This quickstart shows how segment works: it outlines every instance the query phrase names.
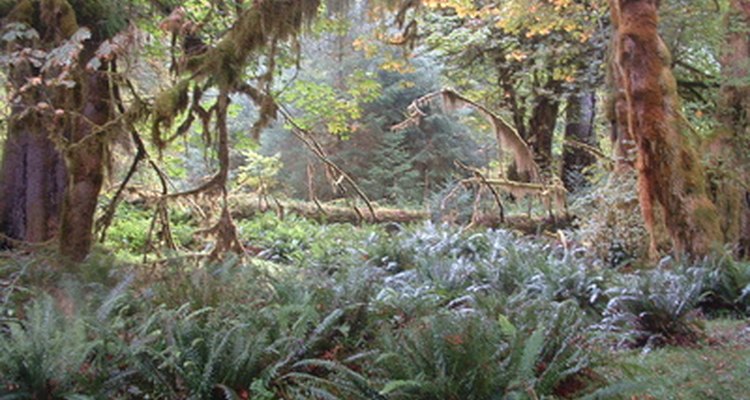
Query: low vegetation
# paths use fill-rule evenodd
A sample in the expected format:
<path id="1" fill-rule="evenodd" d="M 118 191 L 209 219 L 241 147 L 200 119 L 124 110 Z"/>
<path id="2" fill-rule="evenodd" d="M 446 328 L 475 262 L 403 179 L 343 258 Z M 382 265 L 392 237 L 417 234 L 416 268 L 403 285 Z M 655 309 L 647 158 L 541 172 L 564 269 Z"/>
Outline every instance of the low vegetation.
<path id="1" fill-rule="evenodd" d="M 65 399 L 107 398 L 282 399 L 440 399 L 649 398 L 741 398 L 744 372 L 750 363 L 750 341 L 744 321 L 731 319 L 746 316 L 750 278 L 750 265 L 719 258 L 687 266 L 663 265 L 659 269 L 628 271 L 609 268 L 582 249 L 567 248 L 552 240 L 526 239 L 504 230 L 470 231 L 430 224 L 398 227 L 322 225 L 295 217 L 282 220 L 269 213 L 239 222 L 241 238 L 259 249 L 256 257 L 209 263 L 176 256 L 145 265 L 99 251 L 75 269 L 60 270 L 52 256 L 9 254 L 0 263 L 0 335 L 0 398 Z M 123 244 L 131 224 L 114 225 L 109 239 Z M 117 252 L 137 252 L 142 243 L 135 240 Z"/>

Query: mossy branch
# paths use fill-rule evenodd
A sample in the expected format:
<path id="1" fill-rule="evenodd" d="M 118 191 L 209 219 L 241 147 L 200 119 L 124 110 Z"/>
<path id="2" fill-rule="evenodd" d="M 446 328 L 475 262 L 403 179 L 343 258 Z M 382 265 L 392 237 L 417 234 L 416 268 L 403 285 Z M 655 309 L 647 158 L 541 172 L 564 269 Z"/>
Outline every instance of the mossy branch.
<path id="1" fill-rule="evenodd" d="M 466 107 L 474 109 L 487 119 L 494 128 L 497 140 L 499 156 L 502 156 L 503 149 L 509 149 L 520 172 L 528 173 L 532 181 L 540 181 L 539 168 L 535 161 L 531 150 L 515 129 L 501 117 L 482 105 L 469 99 L 450 89 L 444 89 L 440 91 L 430 93 L 419 98 L 412 102 L 408 108 L 408 116 L 406 120 L 392 127 L 391 130 L 402 130 L 412 126 L 418 125 L 427 114 L 421 109 L 426 105 L 430 104 L 439 99 L 442 100 L 442 106 L 444 110 L 451 111 L 461 107 Z"/>

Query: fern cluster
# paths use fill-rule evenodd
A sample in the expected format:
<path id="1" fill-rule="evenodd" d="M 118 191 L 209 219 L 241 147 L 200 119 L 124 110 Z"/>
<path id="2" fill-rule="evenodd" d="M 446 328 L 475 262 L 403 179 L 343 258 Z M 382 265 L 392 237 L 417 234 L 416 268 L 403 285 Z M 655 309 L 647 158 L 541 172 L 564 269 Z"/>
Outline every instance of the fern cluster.
<path id="1" fill-rule="evenodd" d="M 256 230 L 273 222 L 276 240 L 305 240 L 308 246 L 291 247 L 293 256 L 283 260 L 271 257 L 244 262 L 230 259 L 219 265 L 181 259 L 154 266 L 120 266 L 109 257 L 95 257 L 79 271 L 62 272 L 49 269 L 45 261 L 23 256 L 0 267 L 2 319 L 0 325 L 0 398 L 239 399 L 437 399 L 569 398 L 613 391 L 595 371 L 603 360 L 597 353 L 614 342 L 642 345 L 680 344 L 700 339 L 699 311 L 747 312 L 747 264 L 724 262 L 628 274 L 600 268 L 591 254 L 538 241 L 527 241 L 505 231 L 468 232 L 441 226 L 402 227 L 398 232 L 340 226 L 319 227 L 299 223 L 297 232 L 265 217 L 265 223 L 246 227 Z"/>

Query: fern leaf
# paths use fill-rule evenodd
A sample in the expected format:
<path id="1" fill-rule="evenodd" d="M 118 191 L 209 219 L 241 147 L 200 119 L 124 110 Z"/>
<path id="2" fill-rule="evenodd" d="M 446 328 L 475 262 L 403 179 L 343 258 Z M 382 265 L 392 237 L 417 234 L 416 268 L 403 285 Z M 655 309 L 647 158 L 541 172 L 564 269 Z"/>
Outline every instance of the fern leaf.
<path id="1" fill-rule="evenodd" d="M 532 334 L 526 342 L 523 351 L 518 372 L 518 377 L 520 381 L 532 381 L 535 377 L 535 369 L 537 361 L 543 350 L 544 346 L 544 332 L 543 328 L 539 327 Z"/>
<path id="2" fill-rule="evenodd" d="M 378 392 L 382 395 L 387 395 L 394 392 L 409 388 L 418 388 L 422 387 L 423 383 L 415 380 L 398 380 L 389 382 Z"/>

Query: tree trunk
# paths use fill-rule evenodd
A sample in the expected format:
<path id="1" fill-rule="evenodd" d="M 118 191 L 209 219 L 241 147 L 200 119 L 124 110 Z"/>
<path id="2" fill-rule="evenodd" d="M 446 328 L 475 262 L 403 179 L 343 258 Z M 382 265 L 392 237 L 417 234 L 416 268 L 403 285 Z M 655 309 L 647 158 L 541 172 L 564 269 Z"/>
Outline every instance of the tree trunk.
<path id="1" fill-rule="evenodd" d="M 111 108 L 109 100 L 109 82 L 105 65 L 98 71 L 88 71 L 86 65 L 104 39 L 94 31 L 94 39 L 86 41 L 75 65 L 40 71 L 24 62 L 13 64 L 8 80 L 15 86 L 17 98 L 13 108 L 0 176 L 0 232 L 12 239 L 4 241 L 3 246 L 13 245 L 13 239 L 35 242 L 46 240 L 58 235 L 61 254 L 65 260 L 80 261 L 85 258 L 91 247 L 94 214 L 103 179 L 105 143 L 99 128 L 111 120 Z M 35 28 L 41 39 L 30 43 L 17 42 L 9 45 L 24 49 L 36 49 L 50 51 L 68 40 L 79 28 L 76 11 L 66 0 L 33 1 L 25 0 L 18 3 L 8 15 L 10 21 L 24 23 Z M 58 88 L 40 85 L 21 91 L 21 86 L 29 86 L 30 81 L 54 78 L 54 74 L 66 72 L 77 84 L 72 88 Z"/>
<path id="2" fill-rule="evenodd" d="M 0 171 L 0 232 L 4 237 L 0 238 L 0 248 L 12 247 L 14 241 L 33 242 L 42 242 L 54 238 L 59 224 L 59 211 L 65 184 L 65 169 L 64 164 L 50 137 L 52 133 L 45 124 L 44 119 L 37 110 L 29 106 L 40 103 L 44 97 L 39 89 L 26 90 L 22 97 L 22 102 L 13 102 Z M 27 64 L 13 66 L 9 72 L 9 81 L 14 88 L 14 92 L 27 83 L 27 78 L 35 75 L 32 67 Z"/>
<path id="3" fill-rule="evenodd" d="M 596 157 L 585 149 L 568 144 L 572 141 L 595 147 L 598 145 L 594 129 L 595 106 L 596 96 L 594 92 L 577 95 L 572 95 L 568 101 L 566 116 L 565 141 L 563 152 L 563 159 L 562 176 L 564 185 L 571 193 L 589 183 L 584 173 L 585 168 L 592 165 L 596 162 Z"/>
<path id="4" fill-rule="evenodd" d="M 716 208 L 707 195 L 707 184 L 703 167 L 696 153 L 689 145 L 683 134 L 684 126 L 679 114 L 679 99 L 676 92 L 676 84 L 670 68 L 670 55 L 658 33 L 658 0 L 611 0 L 611 13 L 615 32 L 613 57 L 615 89 L 624 94 L 616 100 L 615 109 L 624 111 L 618 112 L 617 129 L 635 139 L 637 151 L 636 166 L 639 178 L 639 198 L 646 226 L 651 236 L 650 254 L 656 257 L 654 208 L 661 206 L 666 226 L 677 254 L 688 253 L 694 256 L 707 255 L 722 240 Z"/>
<path id="5" fill-rule="evenodd" d="M 721 125 L 711 145 L 715 190 L 715 199 L 721 214 L 722 226 L 727 242 L 734 244 L 740 257 L 750 257 L 750 192 L 747 185 L 750 180 L 750 120 L 750 36 L 750 0 L 732 0 L 725 20 L 726 42 L 721 62 L 724 81 L 721 88 L 718 106 L 718 119 Z"/>
<path id="6" fill-rule="evenodd" d="M 541 172 L 549 175 L 551 173 L 552 159 L 552 146 L 557 118 L 559 113 L 560 101 L 555 96 L 559 90 L 559 84 L 555 81 L 549 81 L 544 88 L 545 92 L 550 92 L 553 94 L 542 94 L 537 97 L 536 101 L 529 124 L 530 136 L 527 141 L 531 147 Z"/>
<path id="7" fill-rule="evenodd" d="M 112 111 L 109 100 L 109 81 L 106 71 L 86 71 L 82 66 L 79 93 L 81 118 L 75 118 L 74 125 L 65 154 L 65 159 L 68 171 L 67 183 L 61 215 L 60 244 L 59 251 L 66 260 L 80 262 L 88 255 L 93 241 L 93 224 L 96 207 L 104 176 L 104 162 L 106 149 L 103 134 L 100 130 L 111 118 Z M 87 56 L 81 59 L 88 60 Z"/>

